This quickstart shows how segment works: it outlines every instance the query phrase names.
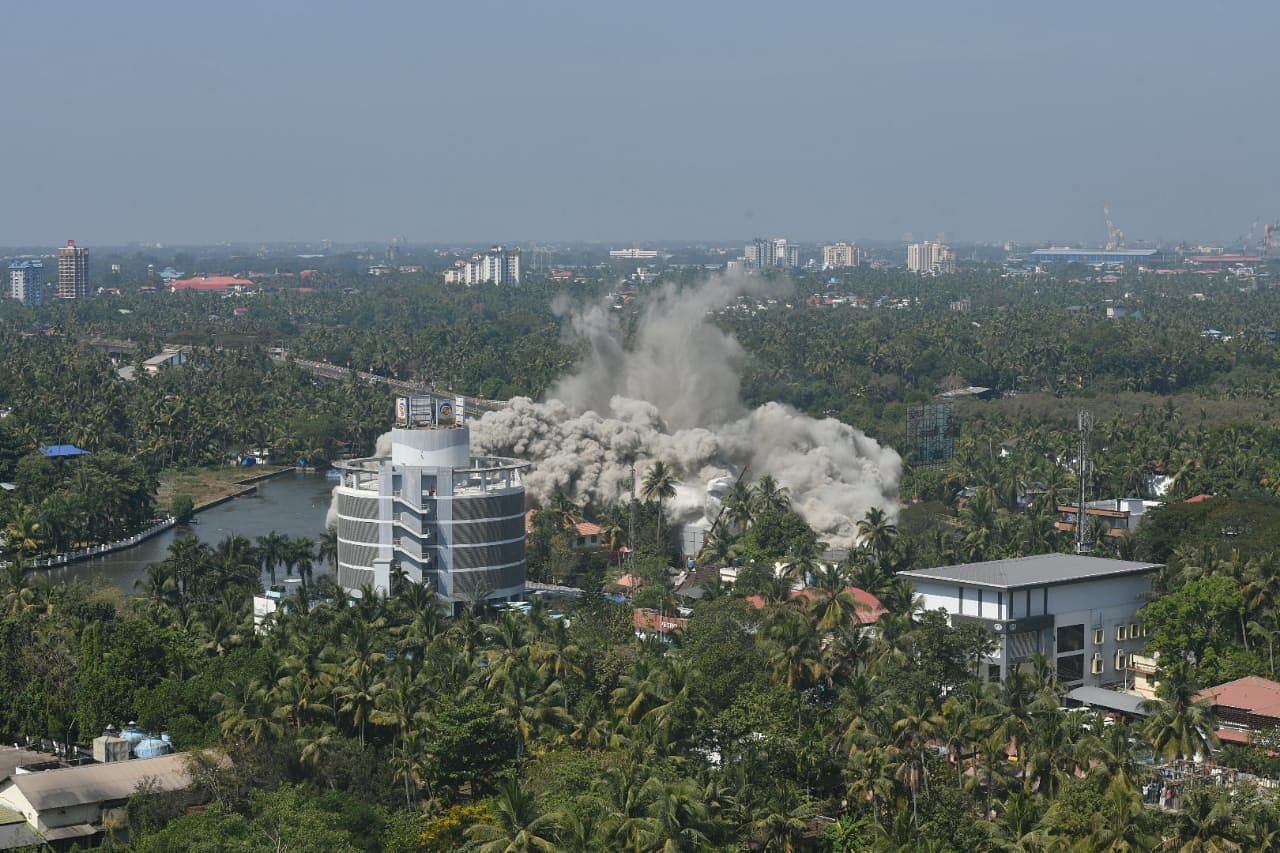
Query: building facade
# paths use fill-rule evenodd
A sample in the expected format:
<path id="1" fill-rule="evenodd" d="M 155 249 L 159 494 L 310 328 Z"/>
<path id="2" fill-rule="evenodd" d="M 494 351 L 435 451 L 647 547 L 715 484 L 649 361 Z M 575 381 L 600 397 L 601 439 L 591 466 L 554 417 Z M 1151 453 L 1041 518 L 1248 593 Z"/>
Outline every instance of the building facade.
<path id="1" fill-rule="evenodd" d="M 485 252 L 474 253 L 470 259 L 456 261 L 452 271 L 447 271 L 445 275 L 445 283 L 461 283 L 469 286 L 477 284 L 516 285 L 520 283 L 520 253 L 518 249 L 509 250 L 501 246 L 495 246 Z"/>
<path id="2" fill-rule="evenodd" d="M 845 242 L 839 242 L 822 247 L 822 270 L 856 267 L 859 262 L 859 249 L 857 245 Z"/>
<path id="3" fill-rule="evenodd" d="M 786 238 L 755 238 L 744 247 L 744 259 L 748 268 L 759 269 L 771 267 L 788 268 L 795 268 L 799 266 L 799 247 L 788 242 Z"/>
<path id="4" fill-rule="evenodd" d="M 1125 684 L 1133 657 L 1144 649 L 1147 632 L 1135 615 L 1148 600 L 1158 565 L 1067 554 L 1046 555 L 942 567 L 900 573 L 913 583 L 927 610 L 944 609 L 952 625 L 975 624 L 990 630 L 996 640 L 995 650 L 988 656 L 979 675 L 990 681 L 1001 681 L 1015 668 L 1028 668 L 1033 655 L 1042 654 L 1055 664 L 1059 680 L 1067 687 L 1083 685 L 1100 686 Z"/>
<path id="5" fill-rule="evenodd" d="M 9 266 L 9 296 L 28 305 L 42 305 L 44 295 L 43 264 L 39 259 L 12 262 Z"/>
<path id="6" fill-rule="evenodd" d="M 88 270 L 89 252 L 87 248 L 76 245 L 74 240 L 68 240 L 67 245 L 58 249 L 57 256 L 58 279 L 57 284 L 57 298 L 65 300 L 83 299 L 88 296 Z"/>
<path id="7" fill-rule="evenodd" d="M 910 271 L 921 274 L 954 273 L 954 253 L 950 248 L 943 244 L 931 241 L 925 241 L 920 243 L 910 244 L 907 249 L 907 266 Z"/>
<path id="8" fill-rule="evenodd" d="M 508 601 L 523 599 L 526 579 L 523 473 L 529 463 L 509 458 L 470 456 L 469 429 L 456 418 L 454 401 L 428 396 L 397 399 L 397 426 L 389 433 L 389 451 L 384 455 L 336 463 L 341 477 L 335 492 L 338 543 L 337 579 L 340 586 L 358 595 L 367 587 L 378 593 L 389 593 L 396 572 L 409 582 L 429 585 L 452 612 L 477 600 Z"/>

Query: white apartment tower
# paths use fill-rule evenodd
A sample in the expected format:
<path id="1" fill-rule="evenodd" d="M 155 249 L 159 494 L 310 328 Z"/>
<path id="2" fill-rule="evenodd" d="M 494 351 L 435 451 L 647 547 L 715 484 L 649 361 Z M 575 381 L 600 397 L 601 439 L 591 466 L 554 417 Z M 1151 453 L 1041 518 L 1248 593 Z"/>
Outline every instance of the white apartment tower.
<path id="1" fill-rule="evenodd" d="M 9 296 L 25 304 L 32 305 L 40 305 L 43 301 L 43 262 L 37 259 L 11 262 L 9 266 Z"/>
<path id="2" fill-rule="evenodd" d="M 910 271 L 922 274 L 952 273 L 955 269 L 953 251 L 945 245 L 938 242 L 925 241 L 921 243 L 910 244 L 907 249 L 907 266 Z"/>
<path id="3" fill-rule="evenodd" d="M 468 260 L 460 260 L 456 262 L 452 274 L 446 273 L 446 283 L 459 283 L 468 285 L 479 284 L 516 285 L 520 284 L 520 253 L 518 249 L 509 250 L 502 246 L 495 246 L 485 252 L 477 252 Z"/>
<path id="4" fill-rule="evenodd" d="M 859 246 L 844 241 L 822 246 L 823 255 L 822 270 L 856 267 L 859 263 Z"/>
<path id="5" fill-rule="evenodd" d="M 759 269 L 768 267 L 795 268 L 799 266 L 799 249 L 797 245 L 788 242 L 786 238 L 777 238 L 767 239 L 757 238 L 745 245 L 744 256 L 748 268 Z"/>

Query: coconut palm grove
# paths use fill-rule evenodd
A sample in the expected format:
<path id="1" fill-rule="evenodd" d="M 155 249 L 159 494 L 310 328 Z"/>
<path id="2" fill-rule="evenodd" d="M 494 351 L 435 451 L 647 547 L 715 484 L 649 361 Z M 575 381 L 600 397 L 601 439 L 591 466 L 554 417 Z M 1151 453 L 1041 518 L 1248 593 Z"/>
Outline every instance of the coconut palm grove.
<path id="1" fill-rule="evenodd" d="M 323 470 L 331 460 L 369 455 L 392 418 L 392 378 L 489 398 L 542 394 L 585 354 L 560 331 L 560 299 L 598 300 L 627 328 L 646 304 L 619 261 L 591 262 L 587 247 L 560 259 L 578 280 L 530 271 L 519 289 L 442 285 L 437 266 L 375 283 L 337 251 L 298 290 L 287 256 L 247 294 L 163 293 L 138 285 L 173 255 L 124 255 L 108 293 L 43 307 L 0 301 L 0 563 L 0 729 L 6 741 L 69 756 L 115 725 L 166 733 L 185 761 L 181 785 L 139 781 L 84 838 L 36 844 L 156 851 L 1208 851 L 1280 849 L 1280 739 L 1259 710 L 1239 729 L 1205 690 L 1242 679 L 1273 684 L 1280 618 L 1280 399 L 1273 393 L 1279 364 L 1280 292 L 1186 273 L 1119 272 L 1116 285 L 1082 264 L 1023 278 L 991 262 L 927 280 L 889 268 L 760 275 L 770 297 L 743 297 L 710 319 L 742 343 L 742 395 L 853 423 L 905 457 L 899 500 L 856 519 L 857 542 L 837 551 L 811 528 L 777 478 L 739 476 L 695 554 L 684 555 L 675 504 L 680 474 L 664 459 L 637 459 L 634 489 L 607 501 L 531 500 L 526 547 L 529 581 L 577 592 L 509 607 L 475 603 L 449 614 L 430 589 L 397 577 L 387 595 L 335 586 L 336 534 L 318 515 L 313 536 L 228 534 L 216 544 L 183 532 L 215 494 L 199 490 L 247 458 Z M 1119 531 L 1092 517 L 1094 555 L 1155 565 L 1150 595 L 1136 606 L 1153 688 L 1125 713 L 1069 700 L 1075 678 L 1043 653 L 991 680 L 984 664 L 998 646 L 991 627 L 928 607 L 903 572 L 1074 550 L 1078 537 L 1060 508 L 1079 500 L 1079 409 L 1092 413 L 1086 495 L 1147 500 L 1142 522 Z M 127 590 L 95 577 L 92 565 L 50 575 L 41 560 L 134 534 L 170 516 L 181 524 L 168 553 Z M 969 387 L 983 392 L 951 396 L 950 446 L 926 459 L 907 428 L 907 409 Z M 707 274 L 692 256 L 661 267 L 673 287 L 695 287 Z M 141 367 L 165 346 L 186 347 L 187 361 L 152 372 Z M 270 617 L 254 621 L 254 596 L 290 581 Z M 199 263 L 231 274 L 237 261 L 213 254 Z M 1131 310 L 1122 320 L 1106 315 L 1119 292 Z M 579 525 L 599 533 L 595 547 L 581 548 Z M 84 456 L 52 457 L 53 445 L 74 445 Z M 316 375 L 304 360 L 336 366 L 336 376 Z"/>

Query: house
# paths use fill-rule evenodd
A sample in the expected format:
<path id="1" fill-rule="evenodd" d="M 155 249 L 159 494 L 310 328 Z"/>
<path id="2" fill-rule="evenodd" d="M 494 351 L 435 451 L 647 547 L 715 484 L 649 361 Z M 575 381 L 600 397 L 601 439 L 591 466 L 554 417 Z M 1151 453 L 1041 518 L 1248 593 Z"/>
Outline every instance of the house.
<path id="1" fill-rule="evenodd" d="M 842 591 L 851 594 L 859 606 L 854 614 L 862 625 L 873 625 L 887 612 L 878 598 L 874 595 L 860 588 L 849 586 Z M 821 591 L 812 587 L 806 587 L 792 591 L 789 597 L 789 601 L 807 606 L 824 595 Z M 763 609 L 767 601 L 760 595 L 747 596 L 745 601 L 756 609 Z"/>
<path id="2" fill-rule="evenodd" d="M 664 638 L 681 631 L 687 626 L 688 618 L 663 614 L 648 608 L 635 608 L 633 612 L 633 628 L 637 636 L 656 635 Z"/>
<path id="3" fill-rule="evenodd" d="M 1202 691 L 1195 697 L 1209 704 L 1219 725 L 1217 732 L 1220 740 L 1231 743 L 1247 743 L 1252 732 L 1275 729 L 1280 726 L 1280 683 L 1256 676 L 1247 676 Z"/>
<path id="4" fill-rule="evenodd" d="M 1135 531 L 1147 512 L 1161 505 L 1162 501 L 1148 500 L 1137 498 L 1118 498 L 1087 502 L 1084 511 L 1089 517 L 1100 521 L 1105 535 L 1111 537 L 1117 537 L 1129 535 Z M 1059 518 L 1054 525 L 1055 530 L 1074 533 L 1079 512 L 1077 504 L 1058 505 Z"/>
<path id="5" fill-rule="evenodd" d="M 174 279 L 167 282 L 173 292 L 191 291 L 200 292 L 225 292 L 232 291 L 241 292 L 245 287 L 253 285 L 252 280 L 237 278 L 233 276 L 208 275 L 182 279 Z"/>
<path id="6" fill-rule="evenodd" d="M 571 548 L 576 551 L 596 551 L 604 548 L 606 544 L 603 540 L 603 528 L 597 524 L 565 514 L 563 522 L 563 530 L 571 535 Z M 534 518 L 541 510 L 531 509 L 525 513 L 525 525 L 526 535 L 534 530 Z"/>
<path id="7" fill-rule="evenodd" d="M 190 360 L 191 348 L 186 346 L 180 347 L 165 346 L 160 353 L 147 359 L 143 363 L 143 369 L 147 374 L 155 375 L 165 368 L 179 366 L 186 363 Z"/>
<path id="8" fill-rule="evenodd" d="M 988 629 L 996 639 L 995 648 L 984 662 L 985 668 L 979 675 L 989 681 L 1002 681 L 1013 668 L 1027 668 L 1033 656 L 1041 653 L 1055 664 L 1059 680 L 1067 687 L 1121 685 L 1126 681 L 1131 656 L 1142 650 L 1148 630 L 1135 617 L 1150 596 L 1157 564 L 1066 554 L 1047 554 L 910 571 L 899 574 L 913 583 L 927 610 L 944 610 L 952 625 L 973 624 Z"/>
<path id="9" fill-rule="evenodd" d="M 188 754 L 176 753 L 157 757 L 97 763 L 32 772 L 13 771 L 0 785 L 0 841 L 8 841 L 11 836 L 26 836 L 18 845 L 78 840 L 84 843 L 106 831 L 109 826 L 124 825 L 124 808 L 129 798 L 144 784 L 155 790 L 168 792 L 186 789 L 191 783 Z M 21 816 L 23 822 L 20 828 L 12 818 L 13 813 Z"/>

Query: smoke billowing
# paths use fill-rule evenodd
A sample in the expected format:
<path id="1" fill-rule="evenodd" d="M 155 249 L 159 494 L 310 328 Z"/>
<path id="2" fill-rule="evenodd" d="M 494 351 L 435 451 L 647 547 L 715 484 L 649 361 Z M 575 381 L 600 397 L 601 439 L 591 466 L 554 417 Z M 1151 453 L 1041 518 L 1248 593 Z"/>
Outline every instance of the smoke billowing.
<path id="1" fill-rule="evenodd" d="M 640 480 L 653 461 L 664 460 L 682 479 L 670 509 L 677 520 L 688 522 L 703 516 L 708 486 L 718 478 L 734 477 L 749 464 L 751 481 L 770 474 L 789 492 L 794 507 L 831 545 L 848 546 L 856 537 L 856 522 L 874 505 L 893 511 L 902 462 L 896 452 L 835 419 L 815 420 L 786 405 L 771 402 L 749 412 L 741 401 L 739 375 L 744 353 L 733 338 L 708 321 L 708 313 L 731 303 L 738 295 L 763 284 L 759 279 L 718 277 L 697 288 L 678 290 L 669 285 L 647 303 L 630 347 L 625 347 L 614 316 L 606 305 L 557 306 L 568 318 L 567 332 L 586 342 L 588 354 L 575 373 L 558 381 L 543 404 L 522 397 L 470 424 L 474 452 L 515 456 L 535 463 L 525 482 L 530 494 L 543 501 L 560 490 L 579 501 L 606 502 L 628 493 L 633 461 Z"/>

